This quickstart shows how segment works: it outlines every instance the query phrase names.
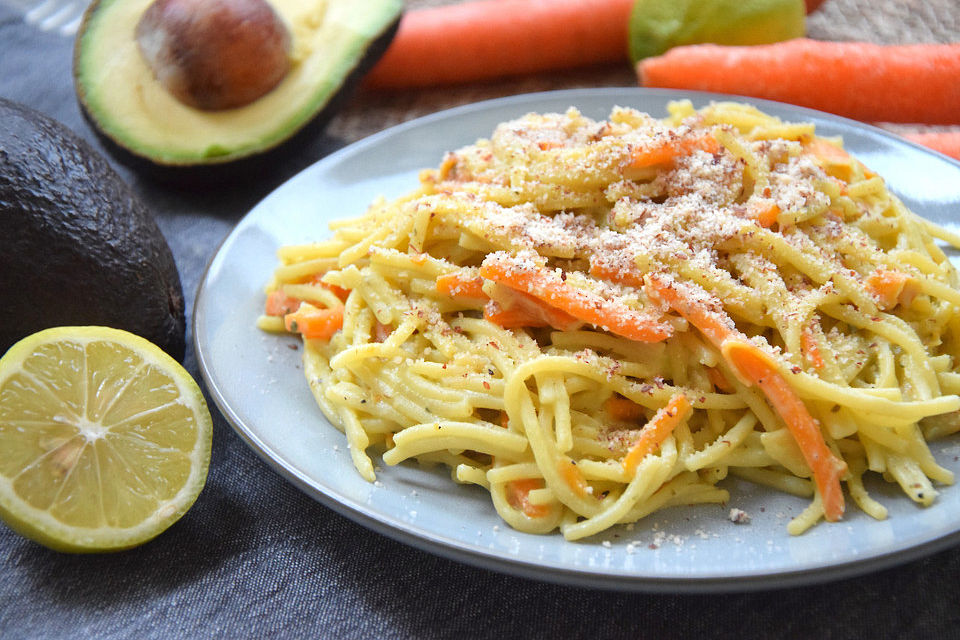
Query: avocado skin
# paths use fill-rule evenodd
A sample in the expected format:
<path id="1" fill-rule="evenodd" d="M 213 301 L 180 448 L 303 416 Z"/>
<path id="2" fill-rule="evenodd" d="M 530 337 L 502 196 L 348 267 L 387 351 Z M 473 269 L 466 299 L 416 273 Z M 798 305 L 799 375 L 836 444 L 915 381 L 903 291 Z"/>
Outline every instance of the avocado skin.
<path id="1" fill-rule="evenodd" d="M 3 226 L 0 245 L 0 352 L 4 352 L 16 341 L 44 328 L 69 325 L 102 325 L 126 330 L 152 341 L 181 362 L 185 352 L 185 321 L 182 288 L 171 250 L 150 213 L 104 159 L 93 148 L 60 123 L 25 106 L 0 98 L 0 220 Z"/>
<path id="2" fill-rule="evenodd" d="M 212 185 L 228 186 L 254 179 L 262 179 L 286 168 L 286 161 L 305 149 L 325 128 L 333 118 L 350 100 L 363 78 L 383 56 L 398 31 L 403 12 L 399 13 L 387 28 L 371 42 L 354 68 L 344 79 L 339 88 L 321 108 L 298 129 L 291 132 L 285 137 L 278 137 L 269 148 L 247 156 L 215 158 L 196 163 L 164 163 L 139 152 L 113 137 L 102 129 L 96 117 L 88 110 L 85 100 L 85 87 L 78 81 L 82 37 L 89 22 L 97 10 L 100 0 L 94 0 L 85 12 L 75 40 L 73 66 L 76 96 L 81 114 L 101 143 L 114 159 L 145 177 L 163 184 L 209 189 Z"/>

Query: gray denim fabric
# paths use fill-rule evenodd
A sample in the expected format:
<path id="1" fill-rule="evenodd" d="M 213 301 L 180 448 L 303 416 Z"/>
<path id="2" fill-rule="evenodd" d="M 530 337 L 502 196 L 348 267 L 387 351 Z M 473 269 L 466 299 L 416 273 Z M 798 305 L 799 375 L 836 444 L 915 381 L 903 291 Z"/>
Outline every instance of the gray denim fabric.
<path id="1" fill-rule="evenodd" d="M 904 566 L 825 585 L 749 594 L 677 596 L 616 593 L 567 587 L 502 575 L 430 555 L 364 529 L 306 497 L 257 458 L 214 409 L 215 425 L 213 456 L 208 483 L 193 509 L 164 535 L 136 550 L 105 556 L 70 556 L 47 551 L 0 526 L 0 639 L 27 638 L 487 638 L 960 638 L 960 549 L 955 548 Z M 121 168 L 121 173 L 151 206 L 176 256 L 190 308 L 205 265 L 239 216 L 284 179 L 310 161 L 343 145 L 343 141 L 321 136 L 311 148 L 261 181 L 237 189 L 178 192 L 145 181 Z M 99 146 L 76 106 L 70 72 L 71 42 L 24 26 L 15 12 L 0 3 L 0 96 L 23 102 L 55 118 Z M 192 348 L 188 346 L 187 368 L 199 380 Z"/>

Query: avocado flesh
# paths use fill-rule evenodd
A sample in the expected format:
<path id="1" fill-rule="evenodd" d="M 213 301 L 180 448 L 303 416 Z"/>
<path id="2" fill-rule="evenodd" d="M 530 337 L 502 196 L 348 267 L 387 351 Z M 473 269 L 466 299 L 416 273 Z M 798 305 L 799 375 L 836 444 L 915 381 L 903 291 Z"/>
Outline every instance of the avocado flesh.
<path id="1" fill-rule="evenodd" d="M 152 341 L 180 361 L 185 350 L 185 320 L 182 287 L 171 250 L 149 212 L 101 155 L 62 124 L 26 107 L 0 98 L 0 220 L 3 224 L 0 245 L 0 354 L 21 338 L 52 326 L 99 325 L 127 330 Z"/>
<path id="2" fill-rule="evenodd" d="M 402 0 L 270 0 L 280 17 L 286 22 L 293 39 L 292 65 L 289 73 L 272 91 L 247 106 L 221 111 L 202 111 L 180 103 L 158 83 L 138 50 L 134 34 L 136 25 L 151 0 L 97 0 L 89 7 L 77 39 L 74 68 L 77 93 L 83 110 L 102 135 L 124 150 L 158 165 L 184 166 L 226 163 L 258 154 L 282 144 L 320 114 L 345 87 L 356 71 L 370 65 L 382 54 L 394 32 L 402 10 Z"/>

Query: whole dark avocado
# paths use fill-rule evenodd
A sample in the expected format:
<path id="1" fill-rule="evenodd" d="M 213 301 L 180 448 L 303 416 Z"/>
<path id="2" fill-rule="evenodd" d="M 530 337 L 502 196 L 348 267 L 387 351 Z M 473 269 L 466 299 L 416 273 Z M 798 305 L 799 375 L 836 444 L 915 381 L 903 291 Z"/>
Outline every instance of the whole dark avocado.
<path id="1" fill-rule="evenodd" d="M 166 181 L 207 184 L 231 183 L 273 168 L 314 138 L 346 101 L 359 81 L 382 56 L 397 31 L 403 9 L 403 0 L 267 0 L 275 17 L 267 21 L 243 17 L 255 0 L 92 0 L 76 36 L 73 70 L 75 88 L 81 111 L 113 157 L 146 176 Z M 261 53 L 241 48 L 240 38 L 229 35 L 233 29 L 274 31 L 263 26 L 272 20 L 283 26 L 286 38 L 264 36 L 263 40 L 286 46 L 286 65 L 265 63 L 277 59 L 277 46 Z M 248 102 L 231 100 L 247 90 L 240 82 L 222 96 L 219 84 L 264 72 L 264 87 L 274 78 L 265 68 L 275 68 L 283 76 L 264 94 Z"/>
<path id="2" fill-rule="evenodd" d="M 183 360 L 185 348 L 185 325 L 183 291 L 171 251 L 150 213 L 99 153 L 62 124 L 25 106 L 0 98 L 0 279 L 0 354 L 23 337 L 48 327 L 71 325 L 101 325 L 124 329 L 154 342 L 177 360 Z"/>

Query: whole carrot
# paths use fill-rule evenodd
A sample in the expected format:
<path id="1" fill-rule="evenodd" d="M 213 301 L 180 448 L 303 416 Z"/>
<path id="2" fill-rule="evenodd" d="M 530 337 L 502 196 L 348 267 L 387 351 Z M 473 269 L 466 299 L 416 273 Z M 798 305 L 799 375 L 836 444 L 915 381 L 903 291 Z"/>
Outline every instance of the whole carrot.
<path id="1" fill-rule="evenodd" d="M 366 86 L 380 88 L 412 88 L 475 81 L 498 77 L 628 60 L 627 41 L 628 21 L 634 0 L 478 0 L 470 2 L 409 11 L 403 17 L 397 34 L 384 56 L 365 79 Z"/>
<path id="2" fill-rule="evenodd" d="M 902 135 L 907 139 L 932 149 L 958 160 L 960 160 L 960 130 L 956 131 L 942 131 L 911 133 L 906 133 Z"/>
<path id="3" fill-rule="evenodd" d="M 960 44 L 879 45 L 861 42 L 824 42 L 801 38 L 773 44 L 744 47 L 703 44 L 677 47 L 663 55 L 642 60 L 636 68 L 642 86 L 712 91 L 776 100 L 813 108 L 865 121 L 946 124 L 960 123 Z"/>

